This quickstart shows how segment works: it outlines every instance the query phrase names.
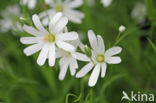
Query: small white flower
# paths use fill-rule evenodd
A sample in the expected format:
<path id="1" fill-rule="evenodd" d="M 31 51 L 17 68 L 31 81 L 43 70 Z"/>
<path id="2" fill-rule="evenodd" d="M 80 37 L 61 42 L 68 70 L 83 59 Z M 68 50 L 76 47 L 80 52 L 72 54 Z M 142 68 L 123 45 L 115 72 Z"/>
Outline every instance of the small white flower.
<path id="1" fill-rule="evenodd" d="M 0 24 L 1 28 L 0 29 L 2 32 L 6 32 L 10 30 L 17 31 L 22 31 L 22 28 L 19 22 L 18 23 L 18 18 L 21 16 L 20 9 L 18 5 L 10 5 L 12 6 L 8 6 L 4 11 L 3 10 L 1 14 L 3 19 L 0 20 Z"/>
<path id="2" fill-rule="evenodd" d="M 70 51 L 66 51 L 62 49 L 58 49 L 58 51 L 56 53 L 58 58 L 61 57 L 60 61 L 59 62 L 60 69 L 59 78 L 61 80 L 63 80 L 66 74 L 66 73 L 69 66 L 70 72 L 72 76 L 75 75 L 76 71 L 76 70 L 78 67 L 77 59 L 73 57 L 76 55 L 79 55 L 79 59 L 82 61 L 88 61 L 89 59 L 86 55 L 79 53 L 75 51 L 69 52 Z M 72 44 L 76 49 L 79 44 L 79 40 L 75 40 L 77 41 L 73 41 L 69 43 Z"/>
<path id="3" fill-rule="evenodd" d="M 82 23 L 82 18 L 84 18 L 84 14 L 81 12 L 77 10 L 74 9 L 77 8 L 81 6 L 83 2 L 82 0 L 65 0 L 64 2 L 61 0 L 55 0 L 57 1 L 49 0 L 44 1 L 46 2 L 46 4 L 51 6 L 51 9 L 50 9 L 39 14 L 39 17 L 44 20 L 42 20 L 43 25 L 48 25 L 49 18 L 51 18 L 54 14 L 58 12 L 62 12 L 64 16 L 66 16 L 69 20 L 70 21 L 76 23 Z M 47 13 L 48 15 L 50 17 L 47 17 Z"/>
<path id="4" fill-rule="evenodd" d="M 111 5 L 112 1 L 113 0 L 101 0 L 102 3 L 104 7 L 107 7 Z"/>
<path id="5" fill-rule="evenodd" d="M 104 41 L 103 40 L 101 36 L 99 35 L 96 37 L 93 31 L 90 30 L 88 33 L 89 41 L 92 48 L 92 56 L 88 64 L 83 67 L 76 75 L 77 79 L 78 78 L 85 76 L 88 72 L 92 70 L 93 66 L 94 68 L 91 75 L 89 79 L 89 86 L 95 86 L 96 83 L 100 74 L 101 71 L 101 77 L 104 78 L 105 76 L 106 70 L 107 64 L 106 66 L 107 62 L 109 64 L 117 64 L 121 62 L 121 58 L 117 56 L 115 56 L 113 55 L 119 54 L 122 50 L 122 48 L 118 47 L 114 47 L 109 49 L 105 51 Z M 78 59 L 78 56 L 74 56 L 77 57 Z"/>
<path id="6" fill-rule="evenodd" d="M 49 65 L 51 66 L 54 66 L 55 62 L 56 52 L 56 46 L 63 49 L 67 51 L 74 51 L 75 49 L 73 46 L 66 42 L 66 41 L 71 40 L 75 40 L 78 38 L 78 34 L 75 32 L 69 32 L 63 33 L 63 30 L 68 22 L 68 20 L 66 17 L 62 17 L 62 13 L 57 13 L 51 20 L 49 24 L 49 31 L 46 30 L 42 25 L 39 18 L 35 13 L 32 18 L 33 22 L 37 29 L 31 26 L 24 25 L 23 29 L 27 32 L 33 35 L 35 37 L 23 37 L 21 38 L 21 42 L 24 44 L 32 44 L 34 45 L 27 47 L 28 48 L 24 49 L 24 53 L 28 56 L 29 56 L 41 50 L 41 51 L 37 60 L 37 62 L 39 65 L 43 65 L 48 57 L 49 61 Z"/>
<path id="7" fill-rule="evenodd" d="M 120 33 L 121 32 L 124 32 L 126 30 L 125 26 L 121 25 L 119 28 Z"/>
<path id="8" fill-rule="evenodd" d="M 21 5 L 27 5 L 29 9 L 34 9 L 36 5 L 36 2 L 38 1 L 34 0 L 22 0 L 20 1 Z"/>
<path id="9" fill-rule="evenodd" d="M 146 8 L 144 4 L 140 2 L 137 2 L 134 8 L 131 13 L 131 17 L 139 23 L 146 21 L 145 20 L 146 12 Z"/>

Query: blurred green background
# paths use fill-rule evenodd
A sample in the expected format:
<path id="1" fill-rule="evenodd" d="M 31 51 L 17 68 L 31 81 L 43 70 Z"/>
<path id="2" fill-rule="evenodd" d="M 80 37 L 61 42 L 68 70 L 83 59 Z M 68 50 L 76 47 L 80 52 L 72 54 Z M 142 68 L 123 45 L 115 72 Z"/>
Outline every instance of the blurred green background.
<path id="1" fill-rule="evenodd" d="M 124 49 L 120 55 L 122 59 L 121 63 L 117 65 L 108 65 L 106 77 L 102 79 L 100 77 L 95 87 L 92 88 L 88 86 L 88 79 L 90 74 L 81 79 L 77 79 L 69 75 L 69 70 L 64 80 L 60 81 L 58 78 L 59 68 L 58 63 L 53 67 L 49 67 L 47 63 L 41 67 L 37 65 L 36 61 L 38 53 L 32 56 L 28 57 L 24 55 L 23 50 L 26 46 L 21 44 L 19 40 L 21 36 L 26 35 L 21 32 L 15 32 L 9 31 L 5 33 L 0 32 L 0 103 L 75 103 L 132 103 L 134 102 L 121 101 L 122 95 L 122 91 L 125 91 L 130 94 L 131 91 L 146 93 L 152 93 L 156 95 L 156 46 L 155 48 L 156 40 L 156 0 L 113 0 L 111 6 L 104 8 L 100 0 L 95 0 L 95 4 L 91 6 L 86 5 L 89 0 L 84 0 L 84 3 L 79 9 L 86 14 L 82 24 L 78 24 L 70 23 L 68 25 L 69 31 L 77 31 L 80 33 L 80 37 L 83 39 L 83 43 L 89 44 L 88 42 L 87 33 L 89 29 L 93 29 L 97 35 L 98 33 L 104 38 L 106 47 L 107 49 L 111 47 L 114 43 L 118 33 L 118 29 L 120 25 L 125 25 L 126 31 L 121 34 L 121 41 L 117 44 Z M 144 4 L 147 12 L 145 17 L 145 21 L 140 23 L 132 18 L 131 14 L 137 2 L 140 2 Z M 41 10 L 42 1 L 38 0 L 37 6 L 35 10 L 30 10 L 26 8 L 21 6 L 21 12 L 25 13 L 26 17 L 30 18 L 34 13 L 38 14 Z M 7 6 L 15 4 L 19 4 L 19 0 L 0 0 L 0 12 L 2 12 Z M 79 62 L 79 70 L 86 63 Z M 146 103 L 145 101 L 140 103 Z M 3 19 L 1 15 L 0 17 L 2 19 Z"/>

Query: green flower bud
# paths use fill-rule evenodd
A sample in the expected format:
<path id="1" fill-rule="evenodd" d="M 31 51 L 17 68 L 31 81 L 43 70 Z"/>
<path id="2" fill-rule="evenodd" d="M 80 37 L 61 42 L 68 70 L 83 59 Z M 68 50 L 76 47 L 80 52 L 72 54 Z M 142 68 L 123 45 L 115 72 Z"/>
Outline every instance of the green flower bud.
<path id="1" fill-rule="evenodd" d="M 86 45 L 84 47 L 85 54 L 89 57 L 93 56 L 92 55 L 91 49 Z"/>
<path id="2" fill-rule="evenodd" d="M 23 24 L 32 25 L 32 24 L 27 18 L 21 17 L 19 19 L 21 24 Z"/>

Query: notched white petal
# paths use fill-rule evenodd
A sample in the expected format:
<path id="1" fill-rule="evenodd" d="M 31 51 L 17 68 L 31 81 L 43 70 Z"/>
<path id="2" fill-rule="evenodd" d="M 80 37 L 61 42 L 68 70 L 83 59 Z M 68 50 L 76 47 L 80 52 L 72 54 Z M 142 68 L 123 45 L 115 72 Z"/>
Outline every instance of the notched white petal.
<path id="1" fill-rule="evenodd" d="M 54 66 L 55 64 L 55 57 L 56 59 L 55 52 L 55 47 L 54 43 L 50 45 L 49 46 L 49 56 L 48 54 L 49 60 L 49 64 L 50 66 Z"/>
<path id="2" fill-rule="evenodd" d="M 48 32 L 43 26 L 41 23 L 39 18 L 38 15 L 34 14 L 32 17 L 33 22 L 37 29 L 41 32 L 42 32 L 46 34 L 48 34 Z"/>
<path id="3" fill-rule="evenodd" d="M 75 60 L 74 58 L 70 60 L 70 66 L 69 64 L 70 68 L 70 71 L 72 76 L 74 76 L 76 72 L 77 67 L 78 69 L 78 64 L 76 60 L 76 58 Z"/>
<path id="4" fill-rule="evenodd" d="M 98 47 L 99 51 L 103 54 L 105 50 L 104 42 L 103 38 L 99 35 L 97 37 L 98 43 Z"/>
<path id="5" fill-rule="evenodd" d="M 42 33 L 38 31 L 31 26 L 24 25 L 23 28 L 25 32 L 26 30 L 26 32 L 35 36 L 41 36 L 42 34 Z"/>
<path id="6" fill-rule="evenodd" d="M 101 69 L 101 77 L 104 78 L 106 73 L 106 69 L 107 67 L 106 63 L 100 65 L 103 67 Z"/>
<path id="7" fill-rule="evenodd" d="M 71 44 L 70 44 L 63 41 L 57 41 L 56 43 L 58 47 L 64 49 L 66 51 L 70 51 L 68 52 L 75 51 L 74 45 L 73 47 Z"/>
<path id="8" fill-rule="evenodd" d="M 89 63 L 83 67 L 76 75 L 76 78 L 80 78 L 83 77 L 93 68 L 94 64 L 93 63 Z"/>
<path id="9" fill-rule="evenodd" d="M 58 35 L 59 39 L 63 40 L 64 41 L 74 40 L 78 39 L 78 35 L 77 32 L 66 32 L 68 33 L 63 33 Z"/>
<path id="10" fill-rule="evenodd" d="M 97 64 L 93 70 L 93 71 L 89 79 L 89 81 L 88 85 L 91 87 L 95 86 L 95 85 L 97 82 L 100 72 L 100 64 Z"/>
<path id="11" fill-rule="evenodd" d="M 46 44 L 45 44 L 42 49 L 38 57 L 37 62 L 38 65 L 42 66 L 45 62 L 48 56 L 48 52 L 49 48 L 47 47 L 50 45 Z"/>
<path id="12" fill-rule="evenodd" d="M 72 8 L 76 8 L 81 6 L 83 2 L 83 0 L 73 0 L 73 1 L 69 3 L 69 7 Z"/>
<path id="13" fill-rule="evenodd" d="M 62 32 L 63 30 L 66 26 L 68 22 L 68 18 L 66 17 L 64 17 L 60 19 L 56 24 L 54 28 L 56 29 L 54 31 L 56 34 Z"/>
<path id="14" fill-rule="evenodd" d="M 24 54 L 25 52 L 26 56 L 29 56 L 39 51 L 39 49 L 40 51 L 43 45 L 42 43 L 37 43 L 39 44 L 35 44 L 28 47 L 24 49 Z"/>
<path id="15" fill-rule="evenodd" d="M 49 32 L 50 30 L 52 34 L 54 29 L 54 28 L 57 22 L 61 19 L 62 15 L 62 13 L 58 12 L 60 13 L 56 13 L 52 18 L 50 21 L 49 26 Z"/>
<path id="16" fill-rule="evenodd" d="M 72 57 L 81 61 L 90 61 L 90 58 L 85 55 L 81 53 L 75 52 L 74 52 L 70 55 L 72 55 Z"/>
<path id="17" fill-rule="evenodd" d="M 116 56 L 114 57 L 110 57 L 106 58 L 106 62 L 110 64 L 117 64 L 121 63 L 121 58 Z"/>
<path id="18" fill-rule="evenodd" d="M 31 44 L 38 43 L 44 38 L 40 37 L 22 37 L 21 39 L 20 37 L 20 42 L 24 44 Z"/>
<path id="19" fill-rule="evenodd" d="M 36 5 L 36 0 L 29 0 L 28 5 L 28 6 L 30 9 L 34 9 Z"/>
<path id="20" fill-rule="evenodd" d="M 88 31 L 88 36 L 91 47 L 95 50 L 97 50 L 97 39 L 95 33 L 91 30 Z"/>
<path id="21" fill-rule="evenodd" d="M 59 80 L 63 80 L 64 79 L 68 68 L 68 64 L 66 63 L 60 66 L 60 67 Z"/>
<path id="22" fill-rule="evenodd" d="M 70 10 L 71 9 L 67 10 L 66 9 L 65 14 L 71 22 L 77 23 L 80 24 L 82 23 L 82 19 L 85 17 L 84 13 L 81 12 L 77 10 L 72 10 L 74 9 Z"/>
<path id="23" fill-rule="evenodd" d="M 118 54 L 122 51 L 122 48 L 117 46 L 112 48 L 111 48 L 106 51 L 105 54 L 106 58 L 108 55 L 108 57 Z"/>

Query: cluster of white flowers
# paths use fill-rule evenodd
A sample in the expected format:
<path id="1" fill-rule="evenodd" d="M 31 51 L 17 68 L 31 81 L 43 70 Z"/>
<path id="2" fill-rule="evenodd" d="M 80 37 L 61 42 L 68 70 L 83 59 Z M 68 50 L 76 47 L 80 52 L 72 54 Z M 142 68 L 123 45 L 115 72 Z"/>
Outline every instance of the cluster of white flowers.
<path id="1" fill-rule="evenodd" d="M 10 30 L 17 31 L 22 31 L 22 28 L 18 20 L 19 17 L 22 16 L 20 12 L 20 7 L 17 5 L 11 5 L 13 6 L 9 6 L 3 11 L 2 11 L 1 15 L 3 19 L 0 20 L 0 24 L 1 28 L 0 29 L 2 32 L 6 32 Z"/>
<path id="2" fill-rule="evenodd" d="M 121 58 L 115 55 L 119 54 L 122 50 L 122 48 L 117 46 L 111 48 L 105 51 L 105 47 L 103 38 L 99 35 L 96 36 L 94 32 L 91 30 L 88 31 L 88 36 L 91 48 L 90 48 L 86 45 L 83 44 L 80 40 L 78 33 L 74 31 L 70 32 L 69 32 L 67 27 L 68 21 L 68 20 L 75 23 L 82 23 L 82 18 L 84 18 L 84 14 L 75 9 L 79 7 L 83 4 L 83 0 L 63 0 L 65 1 L 59 0 L 54 1 L 52 0 L 45 0 L 45 3 L 51 8 L 38 14 L 39 15 L 35 14 L 32 16 L 33 25 L 24 24 L 23 28 L 21 27 L 24 31 L 32 35 L 28 37 L 21 37 L 20 42 L 21 40 L 21 43 L 29 45 L 28 47 L 24 49 L 24 53 L 26 56 L 30 56 L 40 51 L 39 55 L 37 59 L 37 64 L 41 66 L 45 64 L 46 60 L 48 59 L 49 66 L 55 66 L 55 62 L 58 57 L 60 59 L 59 64 L 60 68 L 59 79 L 62 80 L 64 79 L 68 69 L 69 68 L 71 75 L 74 76 L 74 75 L 78 78 L 85 76 L 88 72 L 92 71 L 91 75 L 89 79 L 89 86 L 95 86 L 99 77 L 99 76 L 101 72 L 101 77 L 104 78 L 106 73 L 107 64 L 117 64 L 121 62 Z M 6 30 L 7 31 L 13 27 L 20 25 L 19 21 L 14 23 L 11 21 L 15 21 L 8 17 L 17 17 L 21 16 L 20 12 L 20 8 L 16 5 L 12 7 L 8 7 L 7 11 L 11 12 L 9 13 L 4 13 L 3 15 L 5 19 L 2 21 L 0 21 L 0 24 L 3 24 L 7 26 L 3 26 L 2 30 Z M 22 5 L 28 5 L 28 8 L 33 9 L 35 6 L 37 2 L 36 0 L 22 0 L 20 1 Z M 85 62 L 86 64 L 81 70 L 77 72 L 78 67 L 79 69 L 78 61 Z M 103 1 L 105 7 L 109 6 L 112 0 L 102 0 L 102 3 Z M 125 27 L 121 26 L 119 29 L 120 33 L 121 32 L 125 31 Z M 25 18 L 21 17 L 22 20 L 25 20 Z M 78 53 L 78 48 L 80 48 L 79 52 Z M 6 21 L 4 20 L 7 19 Z"/>
<path id="3" fill-rule="evenodd" d="M 45 26 L 48 25 L 49 19 L 50 18 L 54 16 L 57 12 L 62 12 L 64 16 L 66 16 L 69 20 L 70 21 L 76 23 L 80 23 L 78 24 L 82 23 L 82 18 L 84 18 L 84 14 L 81 12 L 75 9 L 76 8 L 80 7 L 83 3 L 83 0 L 65 0 L 64 2 L 61 0 L 55 0 L 57 1 L 49 0 L 45 0 L 45 3 L 50 6 L 50 9 L 47 10 L 39 14 L 40 19 L 42 19 L 42 22 Z"/>
<path id="4" fill-rule="evenodd" d="M 93 67 L 94 67 L 94 68 L 91 75 L 89 79 L 89 86 L 95 86 L 96 83 L 100 74 L 100 70 L 101 72 L 101 77 L 104 78 L 105 76 L 107 63 L 110 64 L 117 64 L 121 62 L 121 58 L 117 56 L 113 56 L 117 54 L 119 54 L 122 50 L 122 48 L 120 47 L 113 47 L 107 50 L 105 50 L 105 47 L 103 38 L 99 35 L 96 36 L 94 32 L 91 30 L 88 31 L 88 36 L 91 47 L 91 52 L 90 57 L 88 54 L 88 59 L 86 59 L 89 63 L 82 68 L 76 75 L 77 79 L 78 78 L 85 76 L 89 71 L 91 71 Z M 81 59 L 80 55 L 75 55 L 74 57 L 80 59 L 81 61 Z M 85 51 L 84 49 L 83 51 Z"/>
<path id="5" fill-rule="evenodd" d="M 137 23 L 141 23 L 145 21 L 145 18 L 147 13 L 146 12 L 146 8 L 144 4 L 140 2 L 137 2 L 135 6 L 134 7 L 134 8 L 131 13 L 131 17 L 135 20 L 136 20 Z"/>
<path id="6" fill-rule="evenodd" d="M 35 0 L 20 0 L 21 5 L 27 5 L 29 9 L 34 9 L 36 5 L 37 1 Z"/>
<path id="7" fill-rule="evenodd" d="M 112 1 L 113 0 L 101 0 L 101 2 L 105 8 L 109 7 L 111 5 Z M 87 0 L 87 4 L 90 6 L 93 6 L 95 4 L 96 0 Z"/>
<path id="8" fill-rule="evenodd" d="M 90 51 L 90 57 L 87 52 L 86 54 L 85 51 L 85 46 L 82 46 L 78 37 L 78 33 L 76 32 L 69 32 L 66 30 L 66 26 L 68 22 L 68 18 L 64 17 L 62 13 L 56 13 L 50 20 L 48 28 L 48 30 L 45 29 L 41 23 L 39 18 L 38 15 L 34 14 L 32 18 L 34 24 L 37 29 L 31 26 L 24 25 L 23 29 L 27 32 L 34 36 L 30 37 L 22 37 L 20 41 L 24 44 L 34 44 L 24 49 L 24 53 L 28 56 L 29 56 L 39 51 L 40 51 L 39 58 L 38 56 L 37 62 L 40 66 L 44 64 L 48 58 L 49 63 L 50 67 L 55 65 L 55 59 L 57 58 L 61 58 L 59 62 L 60 68 L 59 80 L 63 80 L 66 74 L 68 67 L 69 67 L 71 75 L 75 75 L 76 71 L 77 68 L 78 70 L 78 65 L 77 60 L 88 62 L 76 75 L 77 78 L 85 76 L 94 66 L 94 68 L 89 80 L 89 86 L 95 86 L 96 83 L 98 79 L 101 70 L 101 77 L 104 77 L 106 72 L 106 63 L 111 64 L 117 64 L 121 62 L 121 61 L 120 57 L 114 56 L 115 55 L 121 52 L 122 49 L 119 47 L 115 47 L 111 48 L 106 51 L 105 50 L 104 42 L 101 36 L 99 34 L 96 38 L 96 36 L 92 30 L 88 30 L 88 37 L 92 48 Z M 76 51 L 79 45 L 84 53 L 80 53 Z"/>

